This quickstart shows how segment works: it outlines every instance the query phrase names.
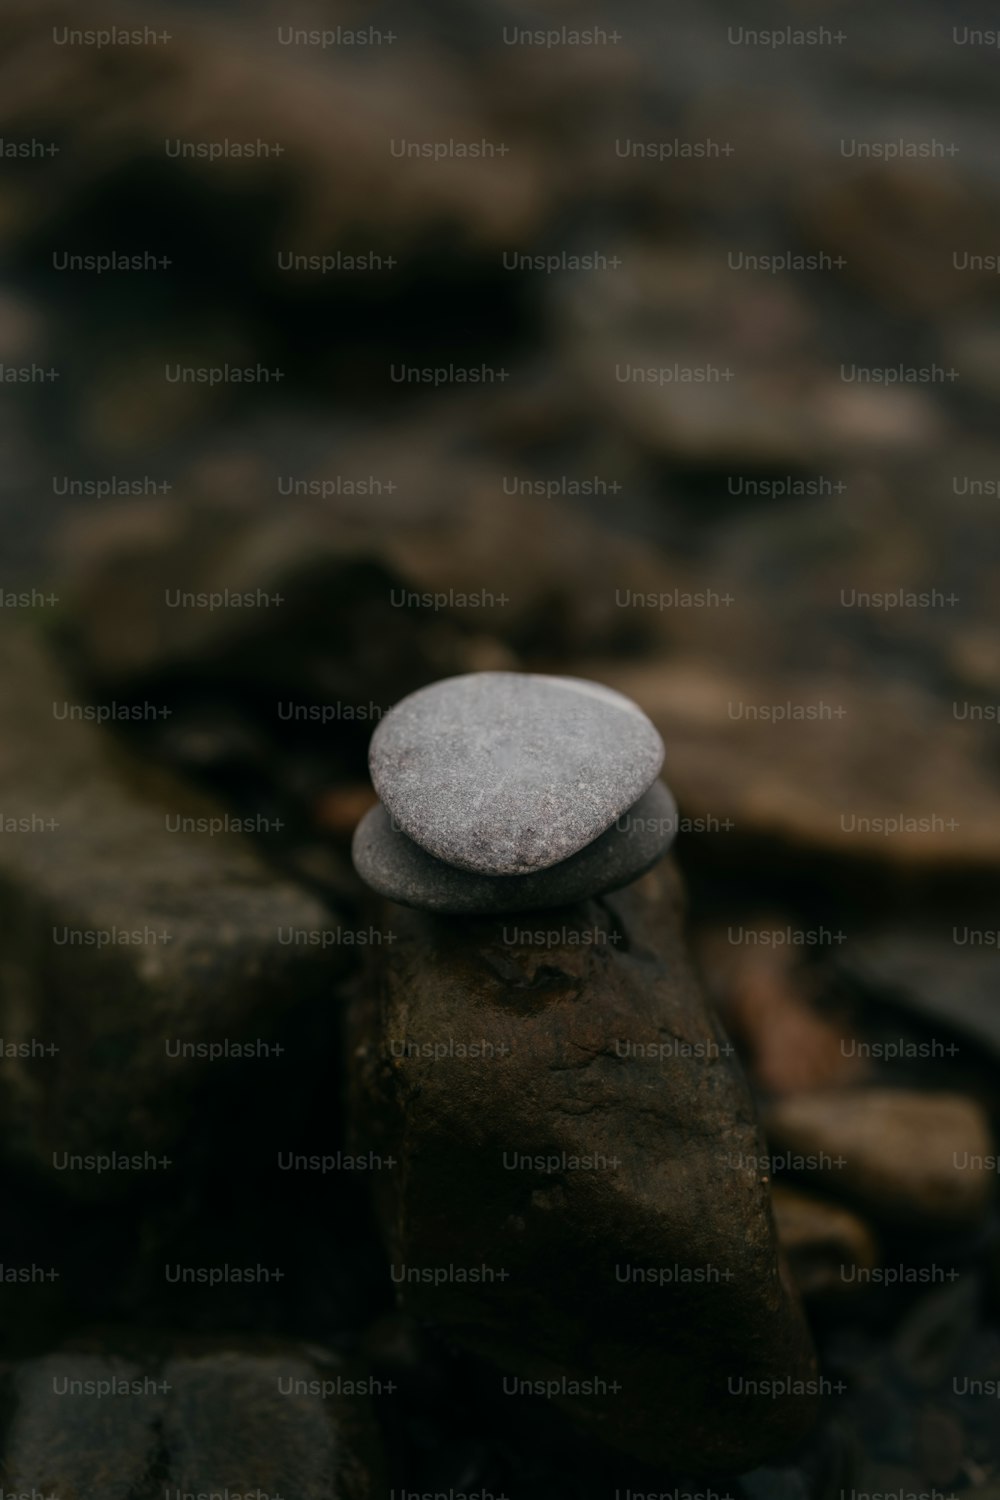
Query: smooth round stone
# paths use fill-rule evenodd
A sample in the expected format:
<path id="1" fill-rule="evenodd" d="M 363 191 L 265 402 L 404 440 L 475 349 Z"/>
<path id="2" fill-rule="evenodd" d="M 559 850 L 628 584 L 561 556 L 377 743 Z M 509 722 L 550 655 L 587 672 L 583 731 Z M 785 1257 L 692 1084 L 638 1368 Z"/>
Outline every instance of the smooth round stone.
<path id="1" fill-rule="evenodd" d="M 405 697 L 380 723 L 371 741 L 369 763 L 374 786 L 397 826 L 424 849 L 449 864 L 488 876 L 513 876 L 546 869 L 570 857 L 604 832 L 653 783 L 663 763 L 664 746 L 654 726 L 634 703 L 607 687 L 580 679 L 504 672 L 485 672 L 446 679 Z"/>
<path id="2" fill-rule="evenodd" d="M 632 882 L 655 864 L 671 844 L 677 826 L 677 809 L 672 795 L 662 782 L 657 781 L 596 840 L 560 864 L 526 875 L 486 876 L 459 869 L 435 858 L 394 827 L 386 809 L 381 803 L 368 811 L 356 829 L 352 849 L 355 867 L 364 881 L 382 895 L 403 904 L 445 914 L 498 914 L 571 904 Z"/>

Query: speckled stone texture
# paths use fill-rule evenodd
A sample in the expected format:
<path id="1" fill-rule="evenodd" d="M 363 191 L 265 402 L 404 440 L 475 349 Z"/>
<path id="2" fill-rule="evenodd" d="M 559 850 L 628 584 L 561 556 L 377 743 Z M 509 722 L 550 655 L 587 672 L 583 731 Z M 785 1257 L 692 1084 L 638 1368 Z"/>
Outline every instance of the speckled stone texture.
<path id="1" fill-rule="evenodd" d="M 461 870 L 433 857 L 396 828 L 381 803 L 365 814 L 355 833 L 352 850 L 355 867 L 367 884 L 382 895 L 401 904 L 445 914 L 490 914 L 550 908 L 582 900 L 630 883 L 653 866 L 669 848 L 676 830 L 677 812 L 674 798 L 659 780 L 603 834 L 568 859 L 534 874 L 492 877 Z"/>
<path id="2" fill-rule="evenodd" d="M 398 827 L 429 853 L 456 867 L 491 876 L 522 875 L 547 868 L 570 857 L 605 831 L 652 783 L 663 765 L 663 741 L 649 720 L 630 700 L 601 685 L 578 679 L 506 672 L 484 672 L 442 680 L 407 697 L 385 717 L 373 735 L 369 759 L 373 784 Z"/>

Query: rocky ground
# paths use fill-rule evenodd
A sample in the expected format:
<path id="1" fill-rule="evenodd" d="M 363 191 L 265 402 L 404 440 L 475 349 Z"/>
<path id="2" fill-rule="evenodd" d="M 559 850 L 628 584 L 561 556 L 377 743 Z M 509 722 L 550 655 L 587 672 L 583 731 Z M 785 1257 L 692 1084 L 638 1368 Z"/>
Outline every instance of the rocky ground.
<path id="1" fill-rule="evenodd" d="M 6 385 L 1 416 L 0 1111 L 5 1222 L 0 1268 L 3 1477 L 12 1491 L 136 1498 L 211 1487 L 305 1500 L 412 1492 L 593 1500 L 619 1492 L 787 1500 L 1000 1494 L 1000 1231 L 996 1213 L 1000 816 L 995 279 L 952 260 L 995 254 L 1000 211 L 990 131 L 994 53 L 956 39 L 945 7 L 836 9 L 843 45 L 784 53 L 730 44 L 731 7 L 615 8 L 619 43 L 554 52 L 496 44 L 503 26 L 541 24 L 498 5 L 303 9 L 296 25 L 378 25 L 403 39 L 379 52 L 275 45 L 284 5 L 128 7 L 173 35 L 169 48 L 54 47 L 53 30 L 82 23 L 64 0 L 4 1 L 0 136 L 57 145 L 45 159 L 3 161 L 0 362 L 58 367 L 61 378 Z M 634 697 L 661 731 L 681 825 L 668 863 L 621 893 L 526 921 L 419 917 L 367 893 L 350 867 L 350 835 L 373 801 L 365 757 L 372 728 L 400 696 L 440 677 L 485 668 L 592 676 Z M 133 279 L 56 273 L 54 250 L 163 252 L 170 274 Z M 386 379 L 389 362 L 504 366 L 506 382 L 427 391 Z M 285 154 L 266 163 L 172 161 L 163 139 L 279 139 Z M 503 160 L 394 163 L 386 139 L 509 140 Z M 230 362 L 282 367 L 279 389 L 174 384 L 166 365 Z M 615 141 L 730 140 L 733 159 L 653 161 L 616 153 Z M 284 273 L 280 254 L 393 255 L 391 274 Z M 850 160 L 843 139 L 950 141 L 956 152 L 931 159 Z M 509 273 L 509 252 L 617 256 L 616 270 Z M 822 273 L 739 271 L 729 256 L 789 251 L 844 259 Z M 955 380 L 858 384 L 844 366 L 955 368 Z M 733 369 L 732 381 L 646 383 L 615 372 L 675 365 Z M 254 597 L 241 609 L 176 604 L 227 591 Z M 601 1373 L 622 1390 L 570 1388 Z"/>

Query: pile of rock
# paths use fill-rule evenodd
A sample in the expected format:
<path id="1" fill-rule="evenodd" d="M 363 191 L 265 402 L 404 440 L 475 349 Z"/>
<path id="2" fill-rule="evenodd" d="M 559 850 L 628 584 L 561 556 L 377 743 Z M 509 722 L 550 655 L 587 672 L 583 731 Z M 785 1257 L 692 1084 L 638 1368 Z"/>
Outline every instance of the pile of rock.
<path id="1" fill-rule="evenodd" d="M 363 820 L 353 841 L 356 869 L 377 892 L 419 910 L 392 914 L 393 946 L 367 956 L 369 971 L 353 993 L 346 1021 L 352 1149 L 405 1167 L 376 1175 L 376 1210 L 402 1311 L 476 1357 L 484 1394 L 545 1396 L 579 1427 L 642 1464 L 740 1472 L 801 1438 L 814 1418 L 818 1388 L 811 1345 L 797 1302 L 782 1278 L 753 1108 L 731 1048 L 705 1005 L 684 950 L 682 881 L 665 854 L 677 825 L 674 800 L 658 778 L 665 752 L 658 732 L 631 700 L 595 682 L 543 675 L 486 672 L 446 679 L 407 697 L 382 721 L 372 740 L 369 765 L 381 801 Z M 567 908 L 547 924 L 512 922 L 500 914 L 561 904 Z M 475 913 L 477 921 L 441 924 L 432 913 Z"/>
<path id="2" fill-rule="evenodd" d="M 570 904 L 628 884 L 653 866 L 668 849 L 676 829 L 676 806 L 668 789 L 657 778 L 665 757 L 663 743 L 653 724 L 630 699 L 604 686 L 580 679 L 508 672 L 483 672 L 446 679 L 408 696 L 385 717 L 373 736 L 369 757 L 372 779 L 382 801 L 359 824 L 352 851 L 361 878 L 381 894 L 404 904 L 441 913 L 490 914 Z"/>

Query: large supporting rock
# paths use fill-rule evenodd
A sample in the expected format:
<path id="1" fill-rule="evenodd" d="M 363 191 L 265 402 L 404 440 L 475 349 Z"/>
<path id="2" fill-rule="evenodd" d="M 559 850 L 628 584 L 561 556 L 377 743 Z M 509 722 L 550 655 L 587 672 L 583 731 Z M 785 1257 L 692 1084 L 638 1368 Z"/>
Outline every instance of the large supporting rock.
<path id="1" fill-rule="evenodd" d="M 703 1002 L 683 952 L 679 881 L 668 865 L 623 891 L 577 907 L 517 918 L 456 921 L 390 907 L 397 942 L 374 963 L 351 1019 L 356 1145 L 398 1160 L 396 1172 L 379 1174 L 380 1212 L 401 1304 L 498 1368 L 497 1391 L 513 1400 L 542 1393 L 608 1443 L 648 1461 L 699 1472 L 746 1470 L 798 1438 L 810 1424 L 818 1385 L 800 1312 L 779 1271 L 764 1155 L 747 1090 L 729 1044 Z"/>
<path id="2" fill-rule="evenodd" d="M 276 1119 L 290 1132 L 309 1095 L 305 1065 L 332 1046 L 336 1030 L 329 990 L 350 939 L 316 900 L 272 872 L 235 820 L 166 777 L 150 777 L 116 754 L 92 720 L 110 704 L 78 703 L 30 636 L 6 638 L 0 646 L 0 692 L 4 705 L 4 732 L 0 744 L 0 1113 L 7 1151 L 77 1193 L 96 1197 L 142 1181 L 154 1183 L 211 1153 L 214 1168 L 225 1164 L 227 1151 L 273 1150 Z M 69 716 L 81 708 L 91 721 Z"/>

